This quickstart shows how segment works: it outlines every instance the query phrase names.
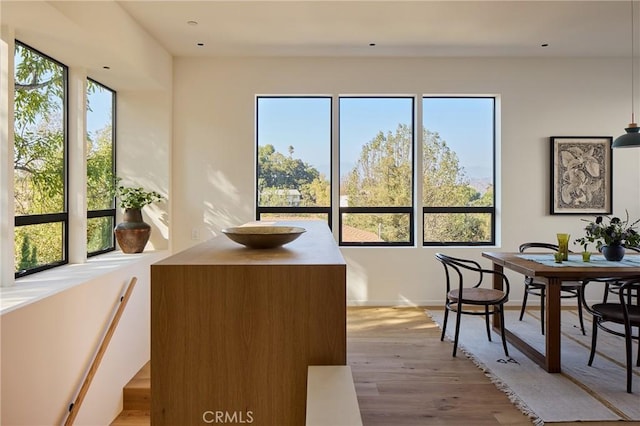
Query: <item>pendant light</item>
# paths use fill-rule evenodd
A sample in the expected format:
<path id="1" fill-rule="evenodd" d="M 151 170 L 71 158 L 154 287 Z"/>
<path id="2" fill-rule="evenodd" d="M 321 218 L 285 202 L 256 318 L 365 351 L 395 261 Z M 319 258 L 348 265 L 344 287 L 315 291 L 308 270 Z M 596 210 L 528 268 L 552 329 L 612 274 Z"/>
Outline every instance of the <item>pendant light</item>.
<path id="1" fill-rule="evenodd" d="M 635 121 L 635 112 L 634 108 L 635 104 L 635 65 L 634 26 L 635 17 L 634 12 L 634 0 L 631 0 L 631 62 L 632 86 L 631 84 L 632 92 L 632 111 L 631 122 L 627 128 L 625 128 L 626 133 L 615 139 L 612 145 L 613 148 L 617 148 L 636 147 L 640 146 L 640 129 Z"/>

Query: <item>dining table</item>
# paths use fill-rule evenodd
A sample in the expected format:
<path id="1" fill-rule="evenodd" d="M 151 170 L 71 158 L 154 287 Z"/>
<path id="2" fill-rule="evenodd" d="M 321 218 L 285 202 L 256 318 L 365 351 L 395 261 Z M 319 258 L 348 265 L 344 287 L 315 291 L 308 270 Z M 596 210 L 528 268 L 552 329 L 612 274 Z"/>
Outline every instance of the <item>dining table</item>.
<path id="1" fill-rule="evenodd" d="M 569 254 L 569 259 L 560 263 L 555 262 L 554 253 L 483 252 L 482 256 L 492 261 L 494 270 L 503 273 L 505 269 L 517 272 L 530 277 L 535 277 L 537 281 L 545 283 L 545 346 L 544 353 L 539 352 L 520 337 L 508 329 L 506 324 L 502 324 L 498 315 L 493 315 L 493 329 L 499 332 L 504 328 L 507 341 L 543 368 L 550 373 L 561 373 L 561 290 L 561 282 L 566 281 L 582 281 L 592 279 L 601 279 L 604 284 L 603 278 L 622 278 L 640 276 L 640 254 L 631 254 L 627 253 L 621 261 L 608 261 L 600 254 L 593 254 L 589 262 L 584 262 L 580 254 Z M 494 274 L 493 288 L 503 290 L 503 282 L 499 274 Z"/>

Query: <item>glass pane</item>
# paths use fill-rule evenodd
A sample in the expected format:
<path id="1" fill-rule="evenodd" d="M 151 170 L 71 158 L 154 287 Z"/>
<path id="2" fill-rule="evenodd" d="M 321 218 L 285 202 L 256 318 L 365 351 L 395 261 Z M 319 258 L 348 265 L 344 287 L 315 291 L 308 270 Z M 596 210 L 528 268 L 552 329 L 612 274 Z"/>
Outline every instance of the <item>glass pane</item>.
<path id="1" fill-rule="evenodd" d="M 412 206 L 413 102 L 413 98 L 357 98 L 341 97 L 340 102 L 340 200 L 341 206 L 363 207 Z"/>
<path id="2" fill-rule="evenodd" d="M 114 198 L 110 190 L 113 181 L 114 147 L 113 120 L 114 92 L 95 82 L 88 80 L 87 101 L 87 198 L 88 210 L 100 210 L 113 208 Z"/>
<path id="3" fill-rule="evenodd" d="M 409 221 L 410 215 L 405 213 L 383 214 L 344 213 L 342 217 L 342 242 L 378 243 L 383 242 L 391 243 L 406 242 L 410 242 L 410 232 Z"/>
<path id="4" fill-rule="evenodd" d="M 493 194 L 494 122 L 494 98 L 423 98 L 423 105 L 423 205 L 433 207 L 468 206 L 493 206 L 494 202 Z"/>
<path id="5" fill-rule="evenodd" d="M 461 242 L 485 243 L 491 241 L 491 214 L 487 213 L 446 213 L 442 214 L 424 214 L 424 242 L 438 242 L 442 243 Z"/>
<path id="6" fill-rule="evenodd" d="M 15 140 L 14 154 L 15 214 L 19 216 L 26 215 L 64 212 L 65 207 L 65 160 L 64 156 L 65 138 L 65 91 L 66 69 L 55 62 L 20 44 L 16 44 L 15 55 L 15 96 L 14 100 L 15 114 L 14 124 Z"/>
<path id="7" fill-rule="evenodd" d="M 257 101 L 257 141 L 258 155 L 257 174 L 258 206 L 297 207 L 330 207 L 331 121 L 331 98 L 308 98 L 260 97 Z"/>
<path id="8" fill-rule="evenodd" d="M 15 271 L 18 272 L 35 268 L 36 267 L 59 262 L 63 260 L 63 224 L 60 222 L 16 227 L 14 245 L 16 255 L 15 258 Z"/>
<path id="9" fill-rule="evenodd" d="M 260 213 L 260 220 L 263 221 L 275 220 L 284 221 L 290 221 L 313 220 L 320 220 L 324 221 L 328 223 L 328 214 L 320 213 Z"/>
<path id="10" fill-rule="evenodd" d="M 112 217 L 102 217 L 98 218 L 94 218 L 88 219 L 87 226 L 87 252 L 92 253 L 110 249 L 114 247 L 114 221 Z"/>

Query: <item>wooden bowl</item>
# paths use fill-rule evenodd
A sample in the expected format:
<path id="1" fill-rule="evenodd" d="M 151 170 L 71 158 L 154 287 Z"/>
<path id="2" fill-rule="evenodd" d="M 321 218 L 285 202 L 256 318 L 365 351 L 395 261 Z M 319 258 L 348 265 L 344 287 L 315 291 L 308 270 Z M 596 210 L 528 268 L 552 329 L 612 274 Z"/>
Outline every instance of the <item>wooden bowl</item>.
<path id="1" fill-rule="evenodd" d="M 223 229 L 222 232 L 231 240 L 252 249 L 266 249 L 279 247 L 293 241 L 306 231 L 304 228 L 291 226 L 242 226 Z"/>

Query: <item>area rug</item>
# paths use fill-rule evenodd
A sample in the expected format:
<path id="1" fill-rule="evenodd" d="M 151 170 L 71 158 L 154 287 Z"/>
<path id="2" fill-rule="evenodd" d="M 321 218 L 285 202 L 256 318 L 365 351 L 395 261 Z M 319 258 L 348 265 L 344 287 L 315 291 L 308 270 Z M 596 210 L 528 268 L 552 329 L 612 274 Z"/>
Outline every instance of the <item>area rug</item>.
<path id="1" fill-rule="evenodd" d="M 509 357 L 505 357 L 499 334 L 492 332 L 492 343 L 487 340 L 483 316 L 462 315 L 460 331 L 459 348 L 481 368 L 501 390 L 508 394 L 512 402 L 533 419 L 535 424 L 542 425 L 549 422 L 604 421 L 640 421 L 640 368 L 634 367 L 633 394 L 626 393 L 626 377 L 624 347 L 624 339 L 602 332 L 598 334 L 597 352 L 592 367 L 587 366 L 591 335 L 591 321 L 585 316 L 586 336 L 581 334 L 576 310 L 562 311 L 562 348 L 561 353 L 562 373 L 554 374 L 548 373 L 511 345 L 509 345 Z M 540 332 L 538 312 L 529 311 L 522 321 L 518 320 L 519 311 L 508 310 L 504 317 L 508 328 L 541 352 L 544 347 L 544 337 Z M 442 327 L 443 311 L 433 310 L 425 311 L 438 325 Z M 451 341 L 455 328 L 455 315 L 450 315 L 446 335 Z M 634 343 L 634 362 L 637 347 Z"/>

